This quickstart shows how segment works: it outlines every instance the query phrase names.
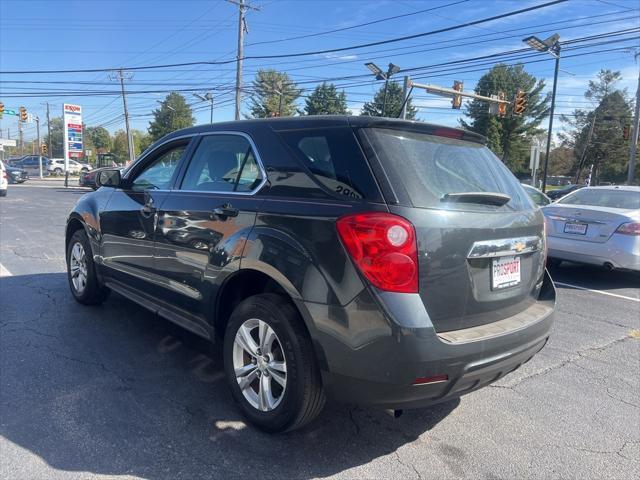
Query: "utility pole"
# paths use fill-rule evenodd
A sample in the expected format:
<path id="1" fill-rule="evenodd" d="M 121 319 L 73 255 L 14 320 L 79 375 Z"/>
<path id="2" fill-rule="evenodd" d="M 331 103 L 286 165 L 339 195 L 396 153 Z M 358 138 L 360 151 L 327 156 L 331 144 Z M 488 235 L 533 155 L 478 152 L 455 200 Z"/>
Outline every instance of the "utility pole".
<path id="1" fill-rule="evenodd" d="M 41 151 L 40 130 L 40 121 L 38 116 L 35 116 L 35 120 L 37 133 L 37 145 L 39 164 L 39 174 L 41 180 L 43 177 L 42 158 Z"/>
<path id="2" fill-rule="evenodd" d="M 19 141 L 20 155 L 24 155 L 23 135 L 22 127 L 22 123 L 19 119 L 18 122 L 18 133 Z"/>
<path id="3" fill-rule="evenodd" d="M 581 171 L 582 168 L 586 159 L 586 155 L 593 135 L 597 115 L 595 111 L 594 112 L 592 120 L 588 133 L 584 149 L 583 150 L 576 175 L 575 184 L 578 184 Z"/>
<path id="4" fill-rule="evenodd" d="M 560 52 L 561 48 L 559 42 L 556 48 L 555 63 L 554 78 L 552 92 L 550 111 L 549 125 L 548 129 L 544 168 L 544 173 L 541 191 L 546 193 L 546 188 L 548 173 L 548 167 L 552 137 L 552 132 L 554 116 L 556 95 L 560 58 Z"/>
<path id="5" fill-rule="evenodd" d="M 628 177 L 627 181 L 628 185 L 633 185 L 635 180 L 635 171 L 637 151 L 637 145 L 639 137 L 640 115 L 640 73 L 639 71 L 638 81 L 638 85 L 636 93 L 635 109 L 634 116 L 632 133 L 630 139 L 629 167 L 628 168 Z M 640 55 L 638 52 L 635 57 L 636 61 Z"/>
<path id="6" fill-rule="evenodd" d="M 47 126 L 48 141 L 47 144 L 47 153 L 50 157 L 53 156 L 51 140 L 51 136 L 50 117 L 49 102 L 46 102 L 46 106 Z"/>
<path id="7" fill-rule="evenodd" d="M 241 103 L 242 73 L 244 53 L 244 33 L 248 33 L 245 16 L 247 10 L 250 9 L 258 11 L 260 9 L 246 4 L 244 0 L 226 0 L 239 7 L 238 26 L 237 58 L 236 75 L 235 117 L 235 121 L 240 119 Z"/>
<path id="8" fill-rule="evenodd" d="M 125 75 L 123 69 L 119 69 L 116 76 L 110 78 L 114 78 L 120 82 L 122 95 L 124 112 L 126 133 L 127 139 L 129 158 L 129 163 L 134 162 L 134 148 L 132 135 L 130 130 L 128 108 L 127 110 L 126 94 L 124 85 Z M 131 74 L 126 78 L 131 80 Z"/>
<path id="9" fill-rule="evenodd" d="M 401 114 L 400 116 L 402 119 L 406 119 L 407 108 L 408 98 L 410 93 L 411 85 L 411 81 L 409 76 L 404 76 L 403 89 L 403 104 L 401 110 Z"/>

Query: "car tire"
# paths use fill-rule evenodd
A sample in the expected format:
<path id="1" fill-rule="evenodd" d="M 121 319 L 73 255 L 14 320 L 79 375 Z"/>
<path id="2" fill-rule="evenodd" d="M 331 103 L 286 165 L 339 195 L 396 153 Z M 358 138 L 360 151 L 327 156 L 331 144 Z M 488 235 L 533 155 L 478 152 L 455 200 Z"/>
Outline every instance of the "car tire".
<path id="1" fill-rule="evenodd" d="M 309 335 L 298 312 L 288 299 L 276 294 L 260 294 L 245 299 L 234 310 L 229 320 L 224 337 L 223 357 L 225 373 L 235 400 L 250 423 L 262 430 L 273 433 L 294 430 L 312 421 L 323 410 L 325 398 L 320 374 Z M 263 331 L 266 341 L 260 346 L 260 335 Z M 254 340 L 252 345 L 246 344 L 247 334 Z M 236 376 L 236 371 L 243 374 Z M 249 352 L 253 348 L 254 354 Z"/>
<path id="2" fill-rule="evenodd" d="M 58 176 L 62 175 L 63 171 L 61 168 L 56 168 L 54 169 L 54 173 L 57 177 Z"/>
<path id="3" fill-rule="evenodd" d="M 71 292 L 76 301 L 85 305 L 94 305 L 101 304 L 107 297 L 109 293 L 109 289 L 101 284 L 98 278 L 89 240 L 84 230 L 78 230 L 73 235 L 67 247 L 66 257 L 67 269 L 67 276 Z"/>
<path id="4" fill-rule="evenodd" d="M 5 190 L 0 190 L 0 197 L 6 197 L 8 192 L 8 189 L 3 189 Z"/>

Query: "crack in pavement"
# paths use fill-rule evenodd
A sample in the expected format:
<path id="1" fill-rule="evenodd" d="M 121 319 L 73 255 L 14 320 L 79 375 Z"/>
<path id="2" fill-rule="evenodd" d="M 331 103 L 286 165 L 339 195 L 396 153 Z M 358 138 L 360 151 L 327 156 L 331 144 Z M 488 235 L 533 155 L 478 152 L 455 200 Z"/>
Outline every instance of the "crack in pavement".
<path id="1" fill-rule="evenodd" d="M 416 474 L 418 479 L 422 480 L 422 477 L 420 473 L 413 464 L 408 464 L 402 461 L 402 460 L 397 449 L 394 453 L 398 463 L 407 468 L 411 468 L 415 473 Z"/>

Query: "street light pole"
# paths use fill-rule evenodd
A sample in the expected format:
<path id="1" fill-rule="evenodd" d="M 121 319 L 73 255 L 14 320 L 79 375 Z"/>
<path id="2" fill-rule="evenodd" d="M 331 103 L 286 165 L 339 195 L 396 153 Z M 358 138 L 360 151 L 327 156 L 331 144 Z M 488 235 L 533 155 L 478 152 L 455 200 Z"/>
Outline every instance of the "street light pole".
<path id="1" fill-rule="evenodd" d="M 522 40 L 535 51 L 549 53 L 555 57 L 555 65 L 551 104 L 550 111 L 549 124 L 547 138 L 546 152 L 544 166 L 544 174 L 542 184 L 542 191 L 545 192 L 548 173 L 548 167 L 550 152 L 555 105 L 555 101 L 559 68 L 560 61 L 561 45 L 559 41 L 560 35 L 556 33 L 544 40 L 542 40 L 534 35 L 530 36 Z"/>
<path id="2" fill-rule="evenodd" d="M 548 131 L 544 167 L 544 174 L 542 184 L 542 192 L 546 192 L 546 188 L 548 173 L 548 167 L 552 137 L 552 132 L 554 116 L 556 93 L 560 59 L 560 51 L 561 49 L 560 44 L 557 44 L 556 51 L 555 64 L 554 79 L 553 84 Z"/>
<path id="3" fill-rule="evenodd" d="M 636 95 L 635 109 L 633 123 L 633 128 L 630 139 L 630 147 L 629 160 L 627 185 L 633 185 L 635 180 L 635 170 L 637 150 L 637 145 L 639 137 L 640 121 L 640 72 L 639 74 Z M 640 54 L 636 54 L 637 59 Z"/>

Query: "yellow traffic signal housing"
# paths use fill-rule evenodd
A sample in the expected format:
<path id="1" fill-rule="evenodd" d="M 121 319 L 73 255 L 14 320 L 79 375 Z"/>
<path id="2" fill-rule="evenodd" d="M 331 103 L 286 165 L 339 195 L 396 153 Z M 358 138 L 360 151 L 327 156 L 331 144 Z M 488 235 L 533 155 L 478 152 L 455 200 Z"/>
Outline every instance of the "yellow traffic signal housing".
<path id="1" fill-rule="evenodd" d="M 2 115 L 4 113 L 5 109 L 4 103 L 0 102 L 0 115 Z"/>
<path id="2" fill-rule="evenodd" d="M 22 122 L 26 122 L 28 117 L 27 116 L 27 111 L 25 107 L 24 106 L 20 106 L 22 107 L 19 107 L 19 120 Z"/>
<path id="3" fill-rule="evenodd" d="M 518 90 L 515 97 L 513 105 L 513 115 L 519 116 L 523 114 L 526 109 L 527 105 L 527 99 L 526 92 L 522 90 Z"/>
<path id="4" fill-rule="evenodd" d="M 462 97 L 459 95 L 455 95 L 452 99 L 452 108 L 455 109 L 460 109 L 461 107 L 462 101 Z M 462 92 L 463 90 L 463 82 L 459 81 L 455 80 L 457 81 L 454 81 L 453 89 L 457 91 Z"/>
<path id="5" fill-rule="evenodd" d="M 41 154 L 43 155 L 47 155 L 48 153 L 48 147 L 46 143 L 42 143 L 41 146 Z"/>

